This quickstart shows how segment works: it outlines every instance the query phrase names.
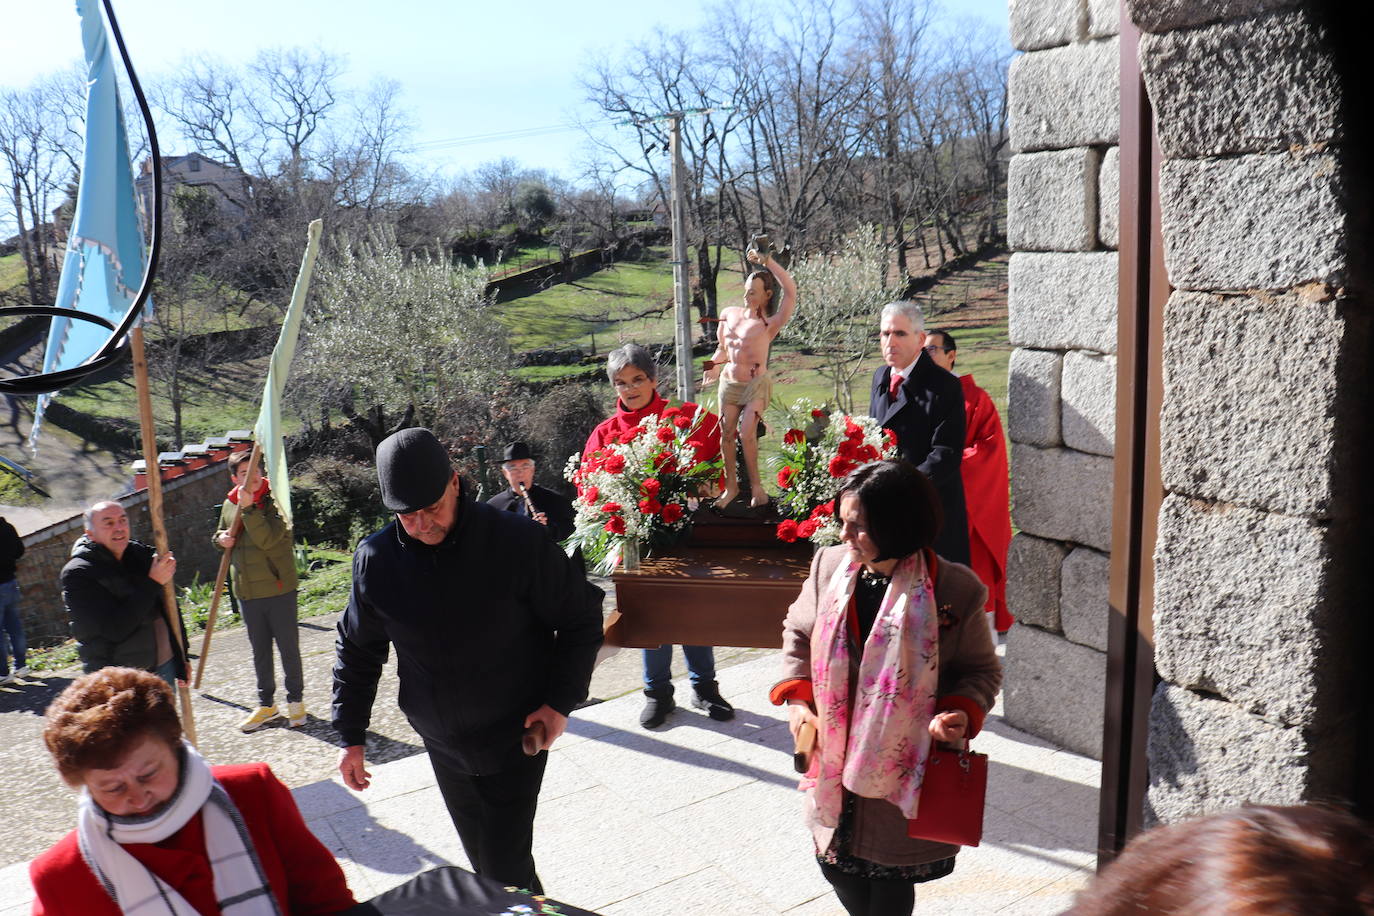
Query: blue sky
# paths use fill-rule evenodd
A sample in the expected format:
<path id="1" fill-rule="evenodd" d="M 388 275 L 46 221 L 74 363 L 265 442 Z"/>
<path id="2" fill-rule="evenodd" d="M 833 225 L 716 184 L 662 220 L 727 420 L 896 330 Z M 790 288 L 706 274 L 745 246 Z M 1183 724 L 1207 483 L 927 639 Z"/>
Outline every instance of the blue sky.
<path id="1" fill-rule="evenodd" d="M 348 84 L 360 88 L 379 75 L 402 84 L 402 101 L 418 127 L 414 136 L 428 168 L 450 175 L 493 159 L 512 156 L 523 164 L 574 178 L 583 140 L 577 131 L 548 132 L 522 138 L 480 140 L 474 138 L 565 125 L 578 115 L 591 113 L 581 96 L 577 77 L 591 57 L 651 36 L 655 28 L 690 29 L 710 24 L 705 4 L 611 0 L 503 3 L 467 0 L 245 0 L 225 4 L 161 0 L 113 0 L 134 64 L 145 82 L 167 72 L 185 56 L 209 53 L 233 63 L 245 62 L 261 47 L 315 45 L 348 58 Z M 20 87 L 79 58 L 81 50 L 74 0 L 26 0 L 7 4 L 0 41 L 0 87 Z M 1006 0 L 944 0 L 944 17 L 978 19 L 1007 36 Z M 163 136 L 164 152 L 184 152 L 173 138 Z"/>

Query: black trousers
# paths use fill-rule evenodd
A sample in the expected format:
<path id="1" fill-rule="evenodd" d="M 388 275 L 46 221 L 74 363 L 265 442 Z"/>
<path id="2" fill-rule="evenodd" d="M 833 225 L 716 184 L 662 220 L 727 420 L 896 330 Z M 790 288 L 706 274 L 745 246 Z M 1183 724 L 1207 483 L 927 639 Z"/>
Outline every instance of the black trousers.
<path id="1" fill-rule="evenodd" d="M 846 873 L 826 863 L 819 863 L 823 875 L 832 886 L 849 916 L 911 916 L 914 908 L 914 883 L 909 880 L 872 879 Z"/>
<path id="2" fill-rule="evenodd" d="M 524 757 L 504 771 L 482 775 L 470 774 L 455 766 L 442 747 L 426 741 L 437 783 L 453 823 L 475 873 L 495 881 L 541 893 L 543 889 L 536 872 L 532 851 L 533 824 L 548 754 L 544 751 L 533 757 Z"/>

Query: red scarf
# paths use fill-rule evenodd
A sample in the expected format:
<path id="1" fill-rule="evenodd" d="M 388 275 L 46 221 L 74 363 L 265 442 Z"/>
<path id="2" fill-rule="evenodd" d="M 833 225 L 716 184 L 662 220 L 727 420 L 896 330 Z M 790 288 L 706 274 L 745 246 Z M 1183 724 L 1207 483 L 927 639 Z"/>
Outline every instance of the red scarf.
<path id="1" fill-rule="evenodd" d="M 260 485 L 252 500 L 252 505 L 255 507 L 261 505 L 263 500 L 269 492 L 269 483 L 266 477 L 261 478 Z M 234 485 L 228 493 L 226 498 L 237 506 L 239 487 Z"/>

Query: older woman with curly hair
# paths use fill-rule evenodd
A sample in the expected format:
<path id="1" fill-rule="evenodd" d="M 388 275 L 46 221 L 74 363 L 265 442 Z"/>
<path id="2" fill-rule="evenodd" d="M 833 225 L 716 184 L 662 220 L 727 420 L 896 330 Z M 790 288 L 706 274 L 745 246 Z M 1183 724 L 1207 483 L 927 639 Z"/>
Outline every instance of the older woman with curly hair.
<path id="1" fill-rule="evenodd" d="M 35 916 L 114 916 L 118 914 L 193 916 L 280 914 L 308 916 L 341 912 L 356 904 L 338 863 L 307 827 L 288 790 L 263 763 L 212 767 L 183 739 L 171 689 L 157 675 L 131 668 L 105 668 L 77 679 L 48 707 L 44 739 L 65 782 L 81 791 L 77 828 L 31 863 Z"/>

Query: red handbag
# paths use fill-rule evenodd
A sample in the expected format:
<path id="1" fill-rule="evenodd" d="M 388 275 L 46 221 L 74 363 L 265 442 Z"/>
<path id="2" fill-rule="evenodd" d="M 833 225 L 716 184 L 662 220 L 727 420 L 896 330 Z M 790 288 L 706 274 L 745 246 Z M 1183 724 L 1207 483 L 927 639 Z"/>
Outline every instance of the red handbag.
<path id="1" fill-rule="evenodd" d="M 945 750 L 932 745 L 922 784 L 917 817 L 908 821 L 908 837 L 966 846 L 978 846 L 982 836 L 988 769 L 988 756 L 970 750 L 966 745 L 963 750 Z"/>

